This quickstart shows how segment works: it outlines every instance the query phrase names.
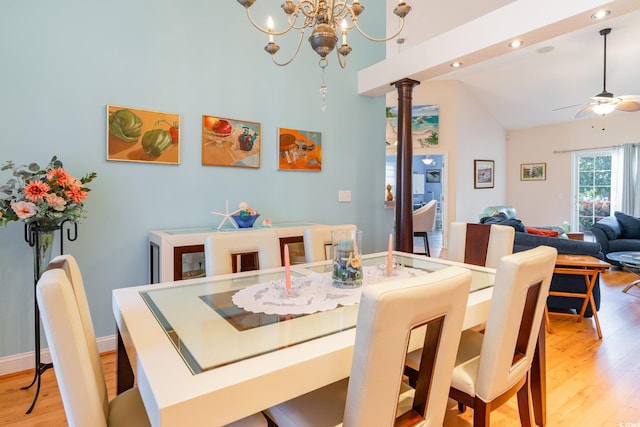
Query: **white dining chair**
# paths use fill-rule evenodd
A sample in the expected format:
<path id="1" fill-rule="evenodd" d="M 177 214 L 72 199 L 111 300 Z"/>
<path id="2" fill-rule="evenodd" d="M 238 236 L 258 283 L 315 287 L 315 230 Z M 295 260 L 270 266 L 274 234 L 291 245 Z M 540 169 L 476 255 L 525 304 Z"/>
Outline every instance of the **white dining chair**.
<path id="1" fill-rule="evenodd" d="M 331 251 L 332 239 L 331 232 L 335 230 L 357 230 L 356 226 L 352 224 L 341 224 L 343 225 L 321 226 L 309 228 L 303 230 L 303 236 L 305 255 L 305 262 L 311 262 L 322 261 L 331 259 Z"/>
<path id="2" fill-rule="evenodd" d="M 93 372 L 96 378 L 98 384 L 104 375 L 100 359 L 94 327 L 91 316 L 83 278 L 78 264 L 75 258 L 69 254 L 62 254 L 53 258 L 48 267 L 49 268 L 61 268 L 66 274 L 72 287 L 82 324 L 82 328 L 88 348 Z M 107 399 L 106 390 L 99 388 L 97 392 L 105 394 L 100 396 L 101 401 Z"/>
<path id="3" fill-rule="evenodd" d="M 91 346 L 88 337 L 94 333 L 86 331 L 85 326 L 92 323 L 89 311 L 84 309 L 84 304 L 78 298 L 78 281 L 72 285 L 66 270 L 77 280 L 79 271 L 74 260 L 54 259 L 38 281 L 36 288 L 36 297 L 56 376 L 68 424 L 75 427 L 94 426 L 125 426 L 130 427 L 151 426 L 140 394 L 136 386 L 108 401 L 107 390 L 98 354 L 94 351 L 95 337 Z M 237 427 L 263 427 L 268 424 L 262 414 L 255 414 L 231 425 Z"/>
<path id="4" fill-rule="evenodd" d="M 458 401 L 462 410 L 466 405 L 474 409 L 474 427 L 489 426 L 491 412 L 517 393 L 520 421 L 523 426 L 534 425 L 531 414 L 529 374 L 539 334 L 544 315 L 544 310 L 557 254 L 556 248 L 540 246 L 536 248 L 503 257 L 498 265 L 488 319 L 483 333 L 467 329 L 462 333 L 451 384 L 450 397 Z M 408 354 L 407 365 L 415 370 L 419 369 L 420 350 Z"/>
<path id="5" fill-rule="evenodd" d="M 413 235 L 419 237 L 423 237 L 425 251 L 423 255 L 430 256 L 430 251 L 428 239 L 428 233 L 434 231 L 436 223 L 437 200 L 432 200 L 413 212 Z"/>
<path id="6" fill-rule="evenodd" d="M 449 230 L 447 250 L 447 259 L 453 261 L 493 268 L 496 268 L 502 257 L 513 253 L 513 245 L 515 237 L 515 230 L 513 227 L 494 224 L 478 224 L 459 222 L 454 222 L 449 225 Z"/>
<path id="7" fill-rule="evenodd" d="M 278 234 L 272 230 L 252 230 L 250 231 L 213 233 L 207 236 L 204 243 L 205 251 L 205 275 L 209 276 L 239 272 L 243 256 L 252 256 L 256 262 L 256 269 L 262 269 L 273 268 L 282 266 Z"/>
<path id="8" fill-rule="evenodd" d="M 412 421 L 406 425 L 442 426 L 453 365 L 465 313 L 471 278 L 471 271 L 458 267 L 451 267 L 424 276 L 367 286 L 362 291 L 357 321 L 354 352 L 350 377 L 270 408 L 264 413 L 280 427 L 318 427 L 344 425 L 348 427 L 369 426 L 390 426 Z M 412 329 L 427 325 L 424 344 L 426 350 L 419 371 L 418 385 L 415 390 L 403 381 L 403 366 Z"/>

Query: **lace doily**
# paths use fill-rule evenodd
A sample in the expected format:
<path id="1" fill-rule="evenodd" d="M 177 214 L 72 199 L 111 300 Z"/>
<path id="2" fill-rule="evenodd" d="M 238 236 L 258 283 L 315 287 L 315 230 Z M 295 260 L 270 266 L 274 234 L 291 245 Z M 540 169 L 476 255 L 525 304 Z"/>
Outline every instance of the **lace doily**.
<path id="1" fill-rule="evenodd" d="M 233 303 L 244 310 L 256 313 L 287 315 L 307 314 L 334 309 L 339 305 L 346 306 L 355 304 L 359 302 L 362 288 L 348 289 L 333 287 L 331 273 L 314 273 L 310 275 L 292 279 L 291 289 L 287 292 L 284 279 L 276 280 L 250 286 L 239 291 L 232 296 Z M 363 287 L 377 283 L 428 274 L 426 271 L 400 266 L 394 267 L 392 276 L 386 276 L 386 266 L 364 266 L 363 271 Z"/>

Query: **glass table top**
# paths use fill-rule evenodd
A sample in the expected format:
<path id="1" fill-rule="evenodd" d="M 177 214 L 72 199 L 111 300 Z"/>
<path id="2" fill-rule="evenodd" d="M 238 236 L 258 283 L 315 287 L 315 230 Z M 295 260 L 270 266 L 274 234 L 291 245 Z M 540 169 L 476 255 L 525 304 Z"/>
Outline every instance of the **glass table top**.
<path id="1" fill-rule="evenodd" d="M 354 328 L 357 320 L 358 305 L 340 306 L 334 309 L 306 315 L 280 315 L 248 312 L 232 303 L 232 296 L 241 289 L 257 284 L 284 279 L 284 268 L 199 279 L 187 284 L 178 283 L 174 286 L 141 291 L 140 294 L 193 374 L 197 374 L 211 369 Z M 436 271 L 454 264 L 447 261 L 421 256 L 401 255 L 394 252 L 394 261 L 402 266 L 430 272 Z M 293 279 L 331 271 L 330 261 L 292 266 L 291 270 Z M 495 275 L 490 270 L 467 266 L 472 272 L 472 292 L 492 286 Z M 363 255 L 362 262 L 365 267 L 386 264 L 386 254 Z"/>

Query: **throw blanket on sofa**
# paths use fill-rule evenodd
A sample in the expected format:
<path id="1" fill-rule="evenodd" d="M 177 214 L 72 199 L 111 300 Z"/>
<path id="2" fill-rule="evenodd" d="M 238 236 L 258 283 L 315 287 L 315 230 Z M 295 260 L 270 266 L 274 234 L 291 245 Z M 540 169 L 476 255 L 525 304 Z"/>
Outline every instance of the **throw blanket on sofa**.
<path id="1" fill-rule="evenodd" d="M 505 213 L 500 212 L 498 214 L 481 218 L 480 223 L 483 224 L 494 224 L 510 226 L 514 228 L 516 232 L 526 232 L 526 228 L 519 219 L 513 218 L 508 218 Z"/>

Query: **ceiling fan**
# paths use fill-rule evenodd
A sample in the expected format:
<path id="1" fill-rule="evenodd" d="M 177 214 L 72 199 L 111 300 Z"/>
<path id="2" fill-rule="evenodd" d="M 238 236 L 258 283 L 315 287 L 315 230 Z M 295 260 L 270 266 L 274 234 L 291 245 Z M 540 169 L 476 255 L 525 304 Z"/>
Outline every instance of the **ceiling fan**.
<path id="1" fill-rule="evenodd" d="M 592 101 L 576 114 L 575 118 L 581 118 L 592 112 L 603 116 L 610 113 L 615 110 L 631 112 L 640 110 L 640 95 L 631 95 L 615 96 L 606 90 L 606 61 L 607 35 L 611 33 L 611 28 L 606 28 L 599 31 L 599 34 L 603 36 L 604 40 L 604 56 L 603 79 L 603 91 L 593 97 L 591 97 Z"/>

